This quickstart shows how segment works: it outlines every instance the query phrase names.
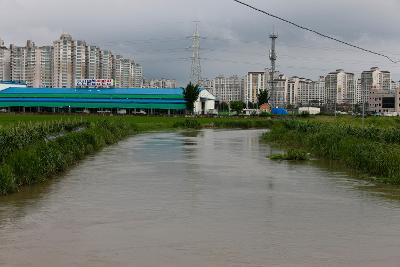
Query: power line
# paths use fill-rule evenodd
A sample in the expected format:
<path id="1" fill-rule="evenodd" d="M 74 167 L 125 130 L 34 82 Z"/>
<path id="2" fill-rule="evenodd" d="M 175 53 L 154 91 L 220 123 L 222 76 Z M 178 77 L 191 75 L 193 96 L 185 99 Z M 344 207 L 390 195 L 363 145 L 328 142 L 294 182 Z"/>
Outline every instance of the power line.
<path id="1" fill-rule="evenodd" d="M 383 57 L 387 59 L 393 63 L 399 63 L 400 61 L 400 60 L 396 60 L 384 54 L 367 49 L 361 47 L 350 43 L 345 41 L 340 40 L 334 37 L 324 34 L 312 29 L 305 27 L 283 18 L 270 13 L 266 11 L 262 10 L 244 2 L 237 0 L 232 0 L 244 6 L 246 6 L 254 10 L 274 18 L 282 21 L 296 27 L 306 31 L 308 31 L 315 34 L 328 39 L 338 42 L 347 46 L 355 48 L 368 53 Z"/>

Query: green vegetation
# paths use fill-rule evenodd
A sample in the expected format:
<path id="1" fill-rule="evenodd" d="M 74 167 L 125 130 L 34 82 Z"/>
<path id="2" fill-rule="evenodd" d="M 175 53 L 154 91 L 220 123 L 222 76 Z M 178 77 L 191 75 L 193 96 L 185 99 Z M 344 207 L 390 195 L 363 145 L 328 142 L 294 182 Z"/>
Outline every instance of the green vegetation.
<path id="1" fill-rule="evenodd" d="M 342 162 L 347 166 L 362 173 L 374 176 L 377 181 L 390 184 L 400 184 L 400 129 L 390 126 L 397 123 L 398 119 L 387 120 L 385 124 L 379 122 L 381 126 L 376 126 L 373 120 L 366 122 L 366 127 L 362 127 L 357 123 L 351 123 L 343 120 L 333 121 L 317 119 L 315 120 L 290 120 L 284 121 L 274 124 L 271 131 L 263 136 L 266 141 L 273 141 L 288 147 L 300 148 L 308 151 L 318 157 Z"/>
<path id="2" fill-rule="evenodd" d="M 260 128 L 269 128 L 273 125 L 273 121 L 269 119 L 248 118 L 243 118 L 245 119 L 222 119 L 213 121 L 212 125 L 216 128 L 234 128 L 241 129 Z"/>
<path id="3" fill-rule="evenodd" d="M 243 110 L 246 106 L 246 104 L 242 101 L 232 101 L 230 104 L 230 106 L 231 110 L 237 113 L 237 115 L 241 114 Z"/>
<path id="4" fill-rule="evenodd" d="M 269 93 L 269 91 L 267 90 L 260 90 L 259 94 L 257 94 L 258 103 L 258 107 L 262 106 L 261 105 L 269 103 L 270 98 Z"/>
<path id="5" fill-rule="evenodd" d="M 187 119 L 183 121 L 179 121 L 175 123 L 174 123 L 173 127 L 176 128 L 196 129 L 200 129 L 201 127 L 201 123 L 198 121 L 194 119 Z"/>
<path id="6" fill-rule="evenodd" d="M 306 150 L 301 149 L 289 148 L 286 153 L 282 154 L 275 154 L 270 156 L 269 158 L 273 160 L 284 160 L 301 161 L 305 161 L 310 159 L 310 154 L 305 151 Z"/>
<path id="7" fill-rule="evenodd" d="M 2 147 L 4 154 L 1 158 L 0 173 L 0 195 L 15 192 L 19 187 L 32 184 L 43 181 L 66 170 L 70 166 L 82 159 L 87 155 L 96 151 L 107 145 L 112 144 L 127 136 L 135 131 L 134 125 L 127 124 L 120 121 L 104 120 L 90 123 L 86 122 L 72 123 L 55 122 L 49 124 L 43 123 L 35 125 L 27 125 L 11 127 L 4 130 L 4 132 L 11 131 L 5 135 L 10 143 Z M 15 139 L 11 138 L 11 134 L 15 134 Z M 33 132 L 32 139 L 28 136 Z M 54 129 L 59 129 L 56 133 Z M 52 134 L 54 138 L 49 138 Z M 56 138 L 54 134 L 58 135 Z"/>
<path id="8" fill-rule="evenodd" d="M 186 107 L 189 112 L 192 113 L 194 109 L 194 104 L 197 100 L 199 96 L 200 92 L 200 90 L 199 85 L 194 85 L 190 82 L 187 86 L 188 87 L 184 88 L 183 93 L 184 98 L 186 101 Z"/>

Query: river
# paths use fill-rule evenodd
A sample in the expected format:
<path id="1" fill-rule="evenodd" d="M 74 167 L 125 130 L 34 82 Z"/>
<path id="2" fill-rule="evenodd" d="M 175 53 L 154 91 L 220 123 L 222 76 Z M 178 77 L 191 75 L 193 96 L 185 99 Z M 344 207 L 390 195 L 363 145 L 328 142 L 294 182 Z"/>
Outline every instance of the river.
<path id="1" fill-rule="evenodd" d="M 141 267 L 270 266 L 400 266 L 400 202 L 360 188 L 361 183 L 342 171 L 337 171 L 311 163 L 274 162 L 265 157 L 274 149 L 258 141 L 262 130 L 204 130 L 197 132 L 167 133 L 151 133 L 134 136 L 88 158 L 61 177 L 10 196 L 0 198 L 0 266 L 137 266 Z"/>

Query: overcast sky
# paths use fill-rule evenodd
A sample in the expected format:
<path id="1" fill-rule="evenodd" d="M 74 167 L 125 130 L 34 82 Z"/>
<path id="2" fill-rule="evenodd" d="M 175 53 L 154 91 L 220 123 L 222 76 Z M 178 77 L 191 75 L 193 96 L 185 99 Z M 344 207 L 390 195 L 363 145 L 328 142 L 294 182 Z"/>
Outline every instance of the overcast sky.
<path id="1" fill-rule="evenodd" d="M 269 66 L 268 57 L 269 42 L 268 35 L 274 28 L 280 34 L 277 43 L 278 69 L 288 76 L 301 76 L 313 79 L 339 68 L 358 74 L 374 65 L 391 71 L 395 80 L 400 80 L 400 63 L 394 64 L 383 58 L 358 51 L 308 33 L 239 5 L 231 0 L 43 0 L 0 0 L 0 36 L 7 44 L 12 43 L 23 45 L 27 39 L 31 39 L 39 45 L 49 44 L 63 32 L 68 32 L 76 39 L 81 39 L 101 47 L 134 59 L 144 67 L 144 75 L 148 78 L 176 78 L 181 84 L 187 81 L 190 71 L 190 39 L 194 26 L 193 21 L 200 20 L 201 46 L 203 77 L 212 78 L 220 74 L 229 75 L 234 74 L 243 75 L 249 71 L 260 71 Z M 243 0 L 260 8 L 344 40 L 355 43 L 363 47 L 386 53 L 390 56 L 400 59 L 400 0 L 385 0 L 377 2 L 370 0 Z"/>

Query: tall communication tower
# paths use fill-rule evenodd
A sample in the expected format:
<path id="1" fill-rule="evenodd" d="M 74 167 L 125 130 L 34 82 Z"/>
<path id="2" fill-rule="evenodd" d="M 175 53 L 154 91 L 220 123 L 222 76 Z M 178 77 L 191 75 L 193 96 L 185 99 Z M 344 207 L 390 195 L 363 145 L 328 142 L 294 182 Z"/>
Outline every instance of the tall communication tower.
<path id="1" fill-rule="evenodd" d="M 192 56 L 192 60 L 191 73 L 190 80 L 193 84 L 198 85 L 201 81 L 201 73 L 200 52 L 200 36 L 198 26 L 199 21 L 195 21 L 196 25 L 195 26 L 195 30 L 192 37 L 192 52 L 193 52 Z"/>
<path id="2" fill-rule="evenodd" d="M 270 94 L 271 104 L 273 108 L 276 103 L 274 103 L 276 99 L 274 94 L 275 92 L 275 82 L 274 77 L 275 79 L 276 62 L 277 58 L 275 46 L 276 44 L 276 39 L 278 38 L 278 34 L 277 34 L 274 32 L 269 36 L 271 40 L 271 46 L 269 58 L 271 62 L 270 81 Z"/>

